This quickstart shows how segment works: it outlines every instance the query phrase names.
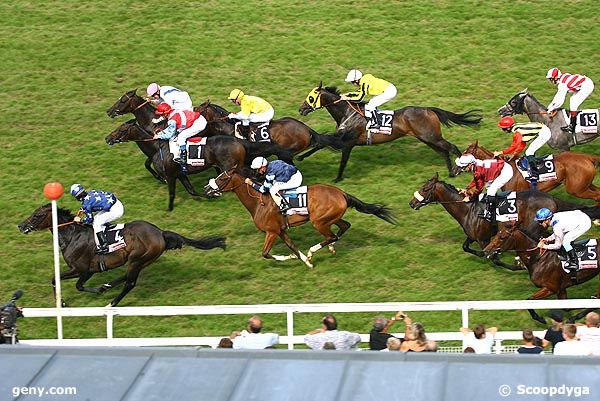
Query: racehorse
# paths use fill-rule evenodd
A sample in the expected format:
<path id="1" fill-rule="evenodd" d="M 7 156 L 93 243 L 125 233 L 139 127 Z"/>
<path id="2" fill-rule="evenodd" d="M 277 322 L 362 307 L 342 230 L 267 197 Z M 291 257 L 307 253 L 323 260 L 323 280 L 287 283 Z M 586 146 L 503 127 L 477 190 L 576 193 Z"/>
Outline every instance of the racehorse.
<path id="1" fill-rule="evenodd" d="M 441 130 L 441 124 L 448 126 L 455 124 L 469 126 L 478 125 L 482 118 L 475 109 L 463 114 L 457 114 L 434 107 L 428 107 L 409 106 L 394 111 L 391 135 L 376 134 L 372 135 L 372 144 L 378 144 L 388 142 L 407 135 L 415 137 L 438 153 L 444 158 L 450 176 L 454 175 L 450 158 L 450 153 L 460 156 L 460 152 L 456 146 L 442 137 Z M 364 116 L 364 103 L 355 103 L 348 101 L 341 101 L 339 93 L 335 87 L 322 88 L 322 82 L 318 87 L 313 89 L 299 109 L 300 115 L 306 115 L 319 108 L 325 107 L 337 123 L 337 130 L 343 141 L 342 156 L 336 182 L 343 179 L 343 173 L 353 147 L 367 145 L 368 134 L 366 128 L 367 121 Z M 306 157 L 318 150 L 316 147 L 302 156 Z"/>
<path id="2" fill-rule="evenodd" d="M 204 149 L 204 166 L 198 166 L 188 165 L 187 173 L 182 172 L 181 165 L 173 161 L 173 155 L 170 151 L 168 141 L 162 140 L 155 140 L 157 151 L 152 157 L 152 162 L 167 181 L 169 192 L 168 210 L 172 212 L 174 205 L 176 180 L 179 179 L 187 191 L 193 196 L 204 196 L 204 194 L 197 193 L 187 178 L 185 174 L 194 174 L 215 166 L 222 170 L 226 170 L 235 167 L 241 170 L 245 165 L 247 157 L 246 149 L 242 141 L 232 137 L 224 136 L 207 137 Z M 152 135 L 135 122 L 125 122 L 105 138 L 108 144 L 127 141 L 152 141 Z"/>
<path id="3" fill-rule="evenodd" d="M 100 256 L 95 253 L 96 246 L 92 227 L 73 222 L 74 216 L 69 210 L 58 208 L 58 234 L 62 255 L 70 270 L 61 273 L 59 280 L 77 278 L 76 288 L 80 291 L 100 294 L 124 282 L 123 290 L 110 302 L 109 306 L 116 306 L 136 285 L 138 276 L 142 269 L 156 261 L 167 250 L 180 248 L 184 245 L 188 245 L 198 249 L 206 250 L 218 247 L 225 250 L 225 238 L 219 236 L 207 237 L 197 240 L 189 239 L 172 231 L 164 231 L 146 221 L 135 221 L 124 224 L 121 234 L 127 245 L 106 255 L 102 255 L 103 266 L 108 270 L 127 264 L 127 270 L 124 275 L 98 288 L 85 287 L 84 285 L 95 273 L 100 272 Z M 32 215 L 19 224 L 18 228 L 24 234 L 34 231 L 41 231 L 47 229 L 52 229 L 52 220 L 51 205 L 47 204 L 34 211 Z M 55 281 L 53 277 L 51 285 L 55 286 Z"/>
<path id="4" fill-rule="evenodd" d="M 463 251 L 480 257 L 484 257 L 484 252 L 473 249 L 469 246 L 476 241 L 482 249 L 488 245 L 499 228 L 511 223 L 499 222 L 495 225 L 477 215 L 486 207 L 483 202 L 463 202 L 464 196 L 452 185 L 439 180 L 438 173 L 423 184 L 420 189 L 416 191 L 409 205 L 415 210 L 432 203 L 440 203 L 446 210 L 461 226 L 467 237 L 463 244 Z M 585 208 L 585 206 L 567 202 L 538 191 L 524 191 L 516 193 L 516 201 L 514 205 L 518 214 L 517 224 L 534 229 L 538 228 L 534 218 L 536 211 L 543 207 L 549 208 L 552 212 Z M 499 255 L 495 254 L 490 260 L 495 264 L 513 271 L 522 269 L 513 265 L 506 264 L 500 260 Z"/>
<path id="5" fill-rule="evenodd" d="M 286 117 L 270 121 L 269 130 L 270 140 L 281 147 L 290 150 L 293 154 L 297 154 L 311 147 L 318 150 L 327 147 L 335 149 L 341 149 L 343 145 L 342 141 L 335 136 L 319 134 L 302 122 L 290 117 Z M 222 107 L 206 101 L 193 109 L 204 115 L 208 122 L 208 131 L 216 135 L 234 135 L 235 124 L 228 118 L 229 112 Z"/>
<path id="6" fill-rule="evenodd" d="M 565 120 L 561 112 L 558 117 L 553 113 L 548 113 L 547 108 L 525 89 L 511 98 L 504 106 L 500 107 L 497 111 L 501 116 L 505 116 L 517 114 L 526 114 L 530 121 L 539 122 L 543 123 L 549 127 L 552 134 L 550 140 L 546 143 L 553 148 L 562 151 L 568 151 L 573 146 L 587 143 L 597 138 L 600 134 L 600 130 L 596 133 L 586 133 L 578 132 L 574 135 L 563 131 L 561 127 L 569 124 L 570 120 Z"/>
<path id="7" fill-rule="evenodd" d="M 596 174 L 596 168 L 600 166 L 600 156 L 589 155 L 587 154 L 567 151 L 554 155 L 554 165 L 557 178 L 552 180 L 537 183 L 537 189 L 541 191 L 548 192 L 562 184 L 564 184 L 566 192 L 575 197 L 586 199 L 592 199 L 600 206 L 600 189 L 592 183 Z M 505 190 L 521 191 L 530 188 L 530 184 L 517 169 L 516 162 L 513 158 L 510 162 L 514 172 L 512 179 L 504 186 Z M 474 141 L 463 153 L 472 153 L 476 158 L 483 159 L 493 159 L 493 153 L 478 145 L 478 141 Z"/>
<path id="8" fill-rule="evenodd" d="M 557 293 L 558 299 L 567 299 L 567 287 L 585 282 L 598 275 L 600 269 L 582 269 L 577 272 L 577 284 L 572 283 L 570 275 L 563 270 L 557 252 L 542 252 L 537 248 L 538 242 L 517 226 L 500 231 L 484 250 L 487 256 L 508 250 L 515 250 L 528 271 L 530 279 L 534 285 L 540 289 L 527 299 L 541 299 Z M 542 324 L 546 324 L 545 320 L 533 310 L 529 310 L 531 317 Z M 571 319 L 576 320 L 584 316 L 590 309 L 580 313 Z M 596 297 L 600 297 L 600 285 L 596 293 Z M 600 260 L 600 256 L 596 252 L 596 261 Z"/>
<path id="9" fill-rule="evenodd" d="M 269 194 L 263 195 L 245 182 L 245 178 L 234 170 L 229 170 L 223 172 L 215 178 L 210 180 L 205 189 L 206 196 L 215 196 L 227 191 L 233 191 L 252 216 L 254 223 L 259 230 L 266 233 L 262 253 L 263 257 L 280 261 L 300 258 L 309 268 L 313 268 L 311 261 L 314 253 L 327 245 L 330 252 L 335 253 L 334 243 L 350 228 L 351 224 L 342 218 L 347 209 L 351 207 L 362 213 L 374 215 L 390 223 L 395 225 L 395 218 L 390 210 L 382 205 L 376 204 L 367 204 L 333 186 L 322 184 L 308 185 L 307 200 L 308 215 L 299 215 L 283 216 Z M 288 235 L 287 226 L 293 227 L 302 225 L 309 221 L 326 239 L 311 247 L 306 256 L 301 252 Z M 270 251 L 277 237 L 281 238 L 293 253 L 287 256 L 270 255 Z M 339 227 L 337 234 L 333 233 L 331 229 L 332 224 Z"/>

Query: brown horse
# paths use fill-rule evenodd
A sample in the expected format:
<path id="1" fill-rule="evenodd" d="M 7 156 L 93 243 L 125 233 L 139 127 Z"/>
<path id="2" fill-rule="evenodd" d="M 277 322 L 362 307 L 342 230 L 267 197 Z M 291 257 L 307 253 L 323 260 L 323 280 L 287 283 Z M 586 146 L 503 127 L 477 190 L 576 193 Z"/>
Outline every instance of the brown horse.
<path id="1" fill-rule="evenodd" d="M 534 285 L 541 289 L 527 299 L 541 299 L 557 293 L 558 299 L 567 299 L 567 288 L 574 285 L 571 281 L 570 275 L 563 270 L 557 253 L 553 251 L 540 252 L 537 246 L 538 242 L 518 227 L 514 227 L 507 229 L 501 230 L 491 242 L 483 249 L 487 256 L 509 250 L 515 250 L 528 271 L 530 279 Z M 594 269 L 584 269 L 577 272 L 577 284 L 585 282 L 598 275 L 600 268 Z M 543 324 L 547 323 L 533 310 L 529 310 L 533 319 Z M 600 285 L 596 293 L 596 297 L 600 297 Z M 596 254 L 596 260 L 600 262 L 600 255 Z"/>
<path id="2" fill-rule="evenodd" d="M 291 151 L 294 155 L 311 147 L 318 149 L 329 147 L 333 149 L 341 149 L 343 145 L 342 141 L 335 136 L 319 134 L 302 122 L 290 117 L 285 117 L 280 119 L 272 120 L 269 126 L 269 133 L 271 142 Z M 214 135 L 234 135 L 235 124 L 228 118 L 229 112 L 222 107 L 206 101 L 199 106 L 194 108 L 194 110 L 200 112 L 208 121 L 207 131 Z"/>
<path id="3" fill-rule="evenodd" d="M 457 114 L 434 107 L 425 107 L 409 106 L 394 111 L 394 115 L 392 123 L 392 131 L 390 135 L 378 134 L 373 134 L 371 144 L 378 144 L 388 142 L 404 136 L 413 136 L 427 145 L 443 157 L 450 175 L 454 175 L 453 166 L 450 160 L 450 153 L 460 156 L 460 152 L 456 146 L 442 137 L 441 130 L 441 124 L 448 126 L 455 124 L 469 126 L 478 125 L 482 118 L 475 109 L 463 114 Z M 341 101 L 339 93 L 336 88 L 322 88 L 322 83 L 309 93 L 306 99 L 299 109 L 300 115 L 305 115 L 324 106 L 337 123 L 337 131 L 344 143 L 342 150 L 342 157 L 336 182 L 343 179 L 343 173 L 351 152 L 354 146 L 368 145 L 368 134 L 366 128 L 367 121 L 364 116 L 364 104 L 347 101 Z M 314 149 L 304 154 L 305 158 L 318 149 Z"/>
<path id="4" fill-rule="evenodd" d="M 353 206 L 358 212 L 374 215 L 390 223 L 395 225 L 395 218 L 389 209 L 380 204 L 367 204 L 333 186 L 322 184 L 316 184 L 308 187 L 308 215 L 291 215 L 287 219 L 279 212 L 279 208 L 269 194 L 263 195 L 245 182 L 245 178 L 233 170 L 222 172 L 216 179 L 211 179 L 205 189 L 207 195 L 212 196 L 228 191 L 233 191 L 252 216 L 255 224 L 258 229 L 266 233 L 262 254 L 264 258 L 277 260 L 281 261 L 300 258 L 310 269 L 314 266 L 311 262 L 313 254 L 320 249 L 327 246 L 331 252 L 335 254 L 334 243 L 351 227 L 350 223 L 342 219 L 347 209 Z M 302 225 L 309 221 L 325 237 L 323 241 L 311 247 L 306 256 L 302 253 L 290 238 L 287 232 L 287 225 L 294 227 Z M 270 250 L 279 236 L 294 253 L 287 256 L 270 255 Z M 332 224 L 340 227 L 336 235 L 331 229 Z"/>
<path id="5" fill-rule="evenodd" d="M 103 255 L 103 263 L 107 271 L 127 264 L 127 270 L 126 274 L 98 288 L 83 287 L 85 283 L 96 273 L 101 271 L 99 265 L 99 256 L 95 252 L 95 245 L 93 229 L 89 226 L 78 224 L 73 222 L 74 215 L 66 209 L 58 209 L 58 234 L 62 255 L 70 270 L 61 273 L 59 280 L 77 278 L 76 288 L 80 291 L 95 293 L 99 294 L 121 283 L 125 283 L 123 289 L 111 302 L 108 306 L 116 306 L 128 292 L 136 286 L 138 276 L 142 269 L 156 261 L 166 250 L 179 249 L 184 245 L 188 245 L 198 249 L 225 248 L 225 237 L 208 237 L 196 240 L 189 239 L 174 232 L 162 230 L 147 221 L 135 221 L 125 224 L 121 233 L 127 245 L 107 255 Z M 32 215 L 19 224 L 19 229 L 24 235 L 32 231 L 40 231 L 52 228 L 52 218 L 51 205 L 47 204 L 34 211 Z M 55 281 L 53 277 L 51 285 L 55 286 Z"/>
<path id="6" fill-rule="evenodd" d="M 596 203 L 596 205 L 600 205 L 600 188 L 596 187 L 593 183 L 596 174 L 596 170 L 600 165 L 600 156 L 595 156 L 586 154 L 567 151 L 554 155 L 554 161 L 557 179 L 537 183 L 537 189 L 541 191 L 547 192 L 563 184 L 567 193 L 578 198 L 593 199 Z M 504 186 L 504 190 L 511 190 L 518 191 L 530 188 L 530 183 L 518 172 L 515 159 L 509 160 L 514 172 L 512 179 Z M 478 145 L 478 141 L 474 141 L 463 153 L 472 153 L 476 158 L 483 159 L 493 159 L 493 153 Z"/>
<path id="7" fill-rule="evenodd" d="M 477 201 L 463 202 L 464 196 L 452 185 L 439 180 L 438 174 L 436 174 L 414 193 L 414 198 L 408 203 L 414 210 L 418 210 L 422 207 L 434 203 L 438 203 L 459 223 L 467 237 L 463 244 L 463 251 L 480 257 L 484 257 L 484 252 L 473 249 L 469 246 L 475 242 L 483 249 L 488 245 L 499 228 L 504 227 L 507 223 L 498 222 L 497 225 L 477 216 L 485 207 L 485 203 Z M 568 202 L 539 191 L 523 191 L 517 193 L 515 205 L 518 215 L 518 225 L 532 229 L 536 229 L 538 224 L 533 221 L 536 211 L 544 207 L 554 211 L 575 210 L 585 208 L 585 206 Z M 521 270 L 521 267 L 507 264 L 501 261 L 498 254 L 494 254 L 490 260 L 497 265 L 512 270 Z"/>

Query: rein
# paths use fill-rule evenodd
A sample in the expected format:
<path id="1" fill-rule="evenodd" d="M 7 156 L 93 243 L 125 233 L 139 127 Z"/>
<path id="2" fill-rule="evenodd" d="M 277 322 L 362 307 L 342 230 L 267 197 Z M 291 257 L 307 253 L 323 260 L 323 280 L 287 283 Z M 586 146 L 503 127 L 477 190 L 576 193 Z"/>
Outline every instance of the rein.
<path id="1" fill-rule="evenodd" d="M 136 111 L 147 104 L 150 103 L 150 99 L 146 99 L 146 100 L 134 109 L 133 111 Z"/>
<path id="2" fill-rule="evenodd" d="M 76 223 L 74 220 L 69 222 L 68 222 L 57 225 L 57 229 L 58 228 L 69 225 Z"/>

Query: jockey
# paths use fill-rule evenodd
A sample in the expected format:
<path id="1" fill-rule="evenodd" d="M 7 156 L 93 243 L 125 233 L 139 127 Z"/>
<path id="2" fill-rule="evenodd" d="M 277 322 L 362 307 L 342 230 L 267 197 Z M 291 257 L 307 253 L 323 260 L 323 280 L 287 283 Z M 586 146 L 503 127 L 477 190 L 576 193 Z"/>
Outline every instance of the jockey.
<path id="1" fill-rule="evenodd" d="M 74 219 L 74 221 L 92 225 L 97 243 L 96 254 L 108 254 L 108 243 L 105 231 L 105 225 L 112 221 L 121 217 L 124 212 L 123 204 L 112 193 L 99 190 L 92 190 L 88 193 L 81 184 L 73 184 L 70 189 L 70 194 L 82 203 L 81 208 Z M 80 217 L 83 213 L 84 217 Z"/>
<path id="2" fill-rule="evenodd" d="M 269 192 L 283 215 L 289 209 L 289 205 L 279 193 L 280 190 L 293 189 L 302 185 L 302 174 L 296 167 L 281 160 L 275 160 L 269 163 L 264 157 L 257 157 L 253 159 L 250 167 L 255 170 L 260 174 L 265 174 L 265 182 L 260 186 L 256 184 L 249 178 L 245 178 L 245 183 L 252 186 L 253 188 L 262 193 Z"/>
<path id="3" fill-rule="evenodd" d="M 549 70 L 546 77 L 552 83 L 557 85 L 557 91 L 555 96 L 552 101 L 548 106 L 548 114 L 561 107 L 564 102 L 567 92 L 575 92 L 570 98 L 570 124 L 561 128 L 565 131 L 575 133 L 576 119 L 579 107 L 587 97 L 591 94 L 594 89 L 594 84 L 591 79 L 583 75 L 573 74 L 561 72 L 558 68 L 554 67 Z"/>
<path id="4" fill-rule="evenodd" d="M 266 101 L 259 97 L 246 95 L 239 89 L 233 89 L 230 93 L 228 98 L 235 104 L 241 106 L 241 111 L 237 113 L 230 113 L 227 118 L 241 120 L 242 124 L 241 132 L 242 136 L 248 139 L 250 131 L 249 123 L 268 123 L 274 117 L 274 108 Z"/>
<path id="5" fill-rule="evenodd" d="M 538 150 L 551 138 L 551 132 L 549 128 L 542 123 L 537 122 L 523 123 L 516 123 L 512 116 L 505 116 L 499 121 L 498 125 L 504 132 L 513 134 L 512 144 L 505 150 L 493 152 L 495 157 L 502 155 L 510 155 L 511 158 L 518 156 L 523 149 L 527 146 L 527 142 L 532 141 L 525 151 L 525 165 L 529 172 L 534 188 L 537 181 L 537 170 L 534 169 L 535 153 Z"/>
<path id="6" fill-rule="evenodd" d="M 192 101 L 188 93 L 184 91 L 171 86 L 161 86 L 156 83 L 151 83 L 147 88 L 147 96 L 150 101 L 157 106 L 162 103 L 166 103 L 174 109 L 177 110 L 185 110 L 192 111 L 193 107 Z"/>
<path id="7" fill-rule="evenodd" d="M 475 158 L 472 154 L 467 153 L 454 160 L 457 166 L 469 171 L 473 171 L 473 179 L 466 189 L 460 189 L 459 192 L 465 196 L 464 201 L 469 202 L 473 197 L 478 196 L 487 186 L 486 195 L 486 208 L 484 212 L 478 216 L 490 221 L 495 218 L 496 198 L 496 193 L 512 178 L 513 170 L 510 164 L 501 159 L 481 160 Z"/>
<path id="8" fill-rule="evenodd" d="M 348 93 L 341 96 L 342 100 L 362 101 L 365 95 L 375 95 L 365 106 L 365 116 L 369 122 L 366 128 L 371 128 L 376 129 L 380 127 L 381 123 L 378 119 L 376 111 L 377 107 L 393 99 L 397 93 L 396 87 L 391 83 L 382 79 L 377 78 L 370 74 L 363 75 L 361 70 L 353 69 L 348 72 L 345 82 L 350 82 L 359 87 L 359 91 Z"/>
<path id="9" fill-rule="evenodd" d="M 538 245 L 539 248 L 554 250 L 559 250 L 562 245 L 568 256 L 568 263 L 567 268 L 572 273 L 577 271 L 578 267 L 578 260 L 576 252 L 573 248 L 572 242 L 591 228 L 592 223 L 590 217 L 580 210 L 567 211 L 554 213 L 546 208 L 541 208 L 536 212 L 535 219 L 544 228 L 552 227 L 554 233 L 548 237 L 541 239 Z"/>
<path id="10" fill-rule="evenodd" d="M 186 110 L 176 110 L 165 102 L 160 104 L 154 113 L 161 116 L 168 116 L 167 128 L 154 134 L 154 139 L 161 139 L 168 140 L 177 135 L 177 141 L 180 151 L 179 156 L 173 160 L 181 165 L 185 168 L 187 161 L 186 143 L 187 139 L 197 134 L 205 129 L 207 125 L 206 119 L 198 112 L 194 112 Z"/>

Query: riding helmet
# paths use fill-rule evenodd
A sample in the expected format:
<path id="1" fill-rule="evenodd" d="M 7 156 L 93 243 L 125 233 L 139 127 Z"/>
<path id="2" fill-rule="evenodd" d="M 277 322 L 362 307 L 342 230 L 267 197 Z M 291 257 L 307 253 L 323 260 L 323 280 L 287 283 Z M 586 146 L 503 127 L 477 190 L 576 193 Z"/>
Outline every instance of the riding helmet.
<path id="1" fill-rule="evenodd" d="M 541 208 L 536 212 L 535 219 L 537 221 L 544 221 L 552 218 L 553 217 L 553 213 L 550 209 L 546 208 Z"/>
<path id="2" fill-rule="evenodd" d="M 78 198 L 84 191 L 85 193 L 85 188 L 80 184 L 73 184 L 70 189 L 70 192 L 73 197 Z"/>
<path id="3" fill-rule="evenodd" d="M 515 122 L 514 118 L 511 116 L 504 116 L 506 117 L 502 117 L 498 124 L 498 127 L 503 129 L 508 128 L 512 128 L 510 127 L 514 126 Z"/>

